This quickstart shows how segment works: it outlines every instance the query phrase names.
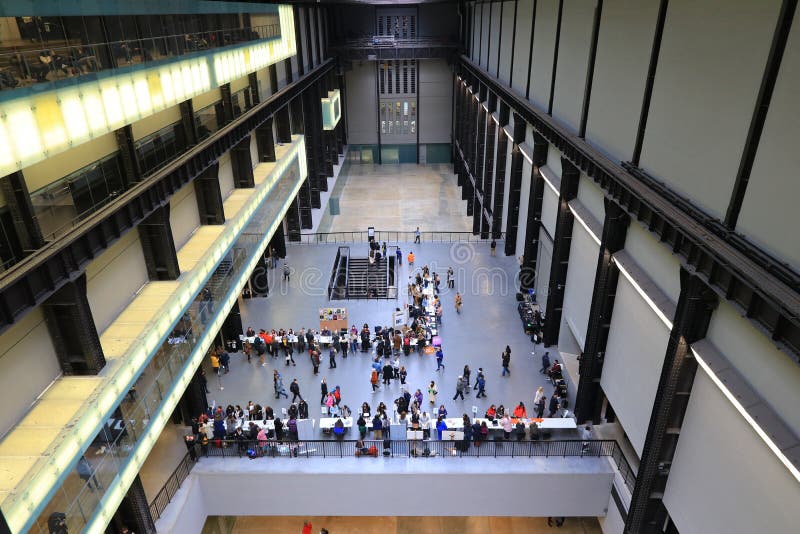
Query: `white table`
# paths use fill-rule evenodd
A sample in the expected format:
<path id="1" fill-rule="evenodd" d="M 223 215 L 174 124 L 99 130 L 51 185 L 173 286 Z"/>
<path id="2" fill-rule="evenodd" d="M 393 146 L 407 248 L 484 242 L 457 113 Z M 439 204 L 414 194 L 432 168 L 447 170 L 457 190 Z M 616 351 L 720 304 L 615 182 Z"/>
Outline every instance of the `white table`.
<path id="1" fill-rule="evenodd" d="M 531 422 L 535 422 L 538 428 L 551 430 L 558 429 L 577 429 L 576 421 L 572 418 L 544 418 L 540 419 L 521 419 L 527 430 L 530 426 Z M 489 430 L 503 430 L 498 418 L 492 422 L 485 418 L 474 418 L 471 422 L 480 424 L 485 421 Z M 449 430 L 463 428 L 463 420 L 460 418 L 448 418 L 444 420 Z M 514 420 L 512 417 L 512 427 L 515 426 Z"/>

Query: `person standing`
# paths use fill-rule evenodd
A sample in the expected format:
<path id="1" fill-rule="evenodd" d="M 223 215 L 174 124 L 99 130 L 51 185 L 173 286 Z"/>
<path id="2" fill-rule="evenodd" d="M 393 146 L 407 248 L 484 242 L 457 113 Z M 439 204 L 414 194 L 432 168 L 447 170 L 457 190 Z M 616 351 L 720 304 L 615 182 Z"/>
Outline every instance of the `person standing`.
<path id="1" fill-rule="evenodd" d="M 323 377 L 321 381 L 321 400 L 320 404 L 324 404 L 328 393 L 328 386 L 326 380 L 327 379 Z"/>
<path id="2" fill-rule="evenodd" d="M 492 257 L 494 257 L 496 254 L 496 247 L 497 243 L 496 242 L 493 238 L 490 244 L 490 252 Z"/>
<path id="3" fill-rule="evenodd" d="M 396 250 L 396 255 L 397 263 L 400 267 L 402 264 L 402 252 L 400 247 L 398 246 Z"/>
<path id="4" fill-rule="evenodd" d="M 413 268 L 413 266 L 415 258 L 413 251 L 410 251 L 407 257 L 407 261 L 410 268 Z"/>
<path id="5" fill-rule="evenodd" d="M 505 376 L 506 374 L 510 375 L 509 364 L 510 366 L 510 350 L 508 345 L 502 355 L 502 376 Z"/>
<path id="6" fill-rule="evenodd" d="M 559 407 L 558 396 L 554 393 L 551 397 L 549 403 L 549 413 L 548 417 L 554 417 Z"/>
<path id="7" fill-rule="evenodd" d="M 544 396 L 544 387 L 540 386 L 541 387 L 538 387 L 535 394 L 533 406 L 538 407 L 540 399 Z"/>
<path id="8" fill-rule="evenodd" d="M 218 377 L 220 373 L 220 363 L 219 358 L 216 352 L 217 351 L 215 351 L 211 353 L 210 359 L 212 370 Z"/>
<path id="9" fill-rule="evenodd" d="M 458 291 L 455 297 L 455 306 L 456 312 L 460 314 L 462 305 L 462 298 Z"/>
<path id="10" fill-rule="evenodd" d="M 291 272 L 290 268 L 287 263 L 288 262 L 284 262 L 283 271 L 283 280 L 287 282 L 288 283 L 290 279 L 290 272 Z"/>
<path id="11" fill-rule="evenodd" d="M 537 404 L 536 405 L 537 414 L 537 418 L 543 418 L 544 412 L 546 405 L 546 396 L 542 395 L 539 399 Z"/>
<path id="12" fill-rule="evenodd" d="M 416 227 L 415 236 L 414 244 L 419 244 L 421 241 L 421 235 L 419 227 Z"/>
<path id="13" fill-rule="evenodd" d="M 581 436 L 583 441 L 582 446 L 582 453 L 588 453 L 590 444 L 589 441 L 593 439 L 591 427 L 587 424 L 582 428 L 581 432 Z"/>
<path id="14" fill-rule="evenodd" d="M 336 356 L 336 348 L 332 345 L 329 350 L 329 369 L 333 369 L 337 367 L 335 358 Z"/>
<path id="15" fill-rule="evenodd" d="M 311 351 L 311 359 L 313 367 L 313 375 L 317 375 L 319 371 L 320 361 L 320 353 L 318 348 L 314 347 Z"/>
<path id="16" fill-rule="evenodd" d="M 464 380 L 463 376 L 459 376 L 457 380 L 456 389 L 457 387 L 456 392 L 452 400 L 456 400 L 460 395 L 461 399 L 461 400 L 465 400 L 463 392 L 464 388 Z"/>
<path id="17" fill-rule="evenodd" d="M 302 402 L 303 398 L 300 393 L 300 390 L 298 382 L 296 378 L 295 378 L 290 385 L 290 392 L 294 393 L 293 394 L 293 397 L 291 402 L 294 403 L 297 398 L 301 398 L 300 399 Z"/>
<path id="18" fill-rule="evenodd" d="M 454 271 L 452 267 L 452 266 L 448 268 L 447 273 L 447 287 L 450 288 L 454 288 Z"/>
<path id="19" fill-rule="evenodd" d="M 438 389 L 434 381 L 431 381 L 427 391 L 429 396 L 429 403 L 433 406 L 436 402 L 436 396 L 438 392 Z"/>
<path id="20" fill-rule="evenodd" d="M 399 372 L 399 377 L 401 385 L 405 385 L 406 383 L 407 375 L 407 371 L 405 367 L 401 365 Z"/>
<path id="21" fill-rule="evenodd" d="M 471 370 L 469 366 L 470 365 L 465 365 L 463 370 L 462 375 L 466 384 L 465 391 L 466 389 L 465 393 L 469 393 L 470 391 L 470 386 Z"/>
<path id="22" fill-rule="evenodd" d="M 436 355 L 437 365 L 437 367 L 436 371 L 438 371 L 445 368 L 445 366 L 443 363 L 443 352 L 441 346 L 437 349 Z"/>

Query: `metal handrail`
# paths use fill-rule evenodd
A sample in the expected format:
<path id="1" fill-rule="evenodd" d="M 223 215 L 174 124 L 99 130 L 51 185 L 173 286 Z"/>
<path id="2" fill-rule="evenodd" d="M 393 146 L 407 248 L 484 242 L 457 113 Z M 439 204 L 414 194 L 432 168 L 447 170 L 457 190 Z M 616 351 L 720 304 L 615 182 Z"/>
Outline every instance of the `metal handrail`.
<path id="1" fill-rule="evenodd" d="M 410 458 L 427 457 L 535 457 L 613 457 L 619 446 L 615 440 L 489 440 L 477 442 L 473 441 L 363 439 L 364 448 L 376 447 L 379 455 Z M 197 454 L 204 457 L 269 457 L 340 458 L 356 455 L 357 440 L 331 439 L 327 440 L 272 440 L 262 441 L 245 439 L 241 440 L 210 440 L 208 446 L 201 447 Z"/>
<path id="2" fill-rule="evenodd" d="M 326 244 L 349 243 L 365 243 L 369 241 L 368 231 L 351 231 L 349 232 L 305 233 L 295 233 L 286 235 L 287 242 L 297 244 Z M 426 243 L 435 242 L 467 242 L 484 243 L 493 240 L 493 235 L 483 235 L 465 231 L 426 231 L 421 233 L 421 241 Z M 375 240 L 395 243 L 402 242 L 415 242 L 415 231 L 377 230 L 373 233 Z M 501 241 L 505 240 L 505 232 L 494 233 L 494 240 Z"/>
<path id="3" fill-rule="evenodd" d="M 169 504 L 177 491 L 180 487 L 197 461 L 197 456 L 192 454 L 192 452 L 187 452 L 171 475 L 168 478 L 161 489 L 153 500 L 149 505 L 150 513 L 153 521 L 158 520 L 163 512 Z"/>
<path id="4" fill-rule="evenodd" d="M 345 248 L 347 252 L 346 256 L 347 256 L 345 264 L 345 299 L 349 299 L 349 267 L 350 251 L 349 247 L 340 247 L 340 249 Z"/>
<path id="5" fill-rule="evenodd" d="M 341 259 L 341 247 L 337 251 L 334 261 L 330 279 L 328 287 L 328 297 L 329 301 L 332 300 L 332 294 L 334 289 L 339 266 Z"/>

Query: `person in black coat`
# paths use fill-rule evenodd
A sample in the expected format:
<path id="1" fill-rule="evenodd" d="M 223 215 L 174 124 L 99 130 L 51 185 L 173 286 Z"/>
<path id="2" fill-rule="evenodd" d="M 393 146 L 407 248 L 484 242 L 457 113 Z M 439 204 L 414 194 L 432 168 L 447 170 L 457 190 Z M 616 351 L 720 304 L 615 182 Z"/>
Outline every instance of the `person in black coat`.
<path id="1" fill-rule="evenodd" d="M 276 418 L 274 423 L 276 440 L 281 441 L 283 438 L 283 424 L 280 418 Z"/>
<path id="2" fill-rule="evenodd" d="M 383 373 L 383 385 L 390 385 L 393 374 L 393 367 L 387 362 L 383 367 L 382 371 Z"/>
<path id="3" fill-rule="evenodd" d="M 556 394 L 553 394 L 550 399 L 549 406 L 549 413 L 548 417 L 554 417 L 559 407 L 559 400 Z"/>

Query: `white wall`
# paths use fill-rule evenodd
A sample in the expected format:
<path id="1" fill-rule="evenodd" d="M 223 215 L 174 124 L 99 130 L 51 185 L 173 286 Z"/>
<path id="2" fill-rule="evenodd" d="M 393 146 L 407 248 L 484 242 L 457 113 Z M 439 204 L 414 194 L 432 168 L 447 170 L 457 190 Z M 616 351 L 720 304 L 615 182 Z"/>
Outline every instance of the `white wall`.
<path id="1" fill-rule="evenodd" d="M 533 17 L 533 0 L 519 0 L 517 8 L 517 22 L 515 31 L 516 35 L 514 45 L 514 56 L 512 61 L 513 71 L 512 88 L 521 95 L 525 96 L 528 80 L 528 69 L 531 33 L 531 26 L 530 22 Z"/>
<path id="2" fill-rule="evenodd" d="M 604 534 L 622 534 L 624 530 L 624 521 L 612 496 L 609 496 L 609 503 L 607 507 L 608 511 L 605 517 L 599 517 L 598 520 L 603 533 Z"/>
<path id="3" fill-rule="evenodd" d="M 676 190 L 693 198 L 694 202 L 713 216 L 724 217 L 753 111 L 781 2 L 777 0 L 762 0 L 758 2 L 743 0 L 696 0 L 669 4 L 641 158 L 641 167 Z"/>
<path id="4" fill-rule="evenodd" d="M 665 354 L 669 336 L 668 328 L 648 305 L 624 275 L 619 274 L 617 288 L 601 378 L 601 385 L 637 454 L 641 457 Z M 637 281 L 656 302 L 664 299 L 657 296 L 658 291 L 652 284 L 648 284 L 646 275 L 638 273 L 641 277 Z M 625 270 L 632 274 L 637 271 L 633 262 L 625 262 Z"/>
<path id="5" fill-rule="evenodd" d="M 102 333 L 113 321 L 132 299 L 138 290 L 148 281 L 148 277 L 142 248 L 137 231 L 128 231 L 120 239 L 89 264 L 86 269 L 87 283 L 87 296 L 98 333 Z"/>
<path id="6" fill-rule="evenodd" d="M 592 179 L 587 176 L 582 174 L 580 178 L 577 198 L 584 208 L 588 210 L 600 225 L 600 232 L 596 235 L 601 238 L 602 232 L 602 227 L 605 216 L 604 192 Z"/>
<path id="7" fill-rule="evenodd" d="M 537 1 L 536 22 L 534 36 L 533 61 L 531 69 L 530 84 L 530 100 L 546 111 L 548 107 L 550 88 L 552 77 L 552 70 L 557 22 L 558 0 L 541 0 Z"/>
<path id="8" fill-rule="evenodd" d="M 543 196 L 541 222 L 551 237 L 555 237 L 555 232 L 559 201 L 559 197 L 546 183 L 543 192 Z M 543 168 L 539 170 L 544 174 L 548 173 L 548 168 Z"/>
<path id="9" fill-rule="evenodd" d="M 796 199 L 800 197 L 800 180 L 796 180 L 797 170 L 800 166 L 800 153 L 797 149 L 797 141 L 800 137 L 800 108 L 797 104 L 797 96 L 800 91 L 800 26 L 794 23 L 786 48 L 748 184 L 736 230 L 792 266 L 796 272 L 800 272 L 800 242 L 795 231 L 800 225 L 800 212 L 796 208 Z"/>
<path id="10" fill-rule="evenodd" d="M 542 227 L 539 237 L 539 249 L 537 259 L 536 285 L 537 301 L 542 305 L 546 304 L 547 298 L 549 294 L 549 281 L 552 263 L 553 243 L 552 239 L 548 236 Z"/>
<path id="11" fill-rule="evenodd" d="M 587 119 L 586 140 L 611 156 L 616 161 L 630 160 L 633 152 L 640 113 L 658 9 L 658 1 L 644 2 L 640 0 L 604 0 L 592 84 L 591 100 Z"/>
<path id="12" fill-rule="evenodd" d="M 451 143 L 453 74 L 445 60 L 434 59 L 436 60 L 422 60 L 418 62 L 419 69 L 418 76 L 418 97 L 419 101 L 418 116 L 419 137 L 420 143 Z"/>
<path id="13" fill-rule="evenodd" d="M 583 462 L 597 462 L 598 472 L 586 472 L 585 468 L 575 473 L 558 471 L 558 464 L 566 461 L 552 458 L 545 461 L 554 465 L 523 473 L 508 470 L 506 466 L 488 459 L 479 459 L 485 472 L 479 474 L 458 472 L 451 460 L 438 459 L 425 462 L 425 469 L 412 464 L 423 460 L 348 459 L 307 460 L 301 470 L 299 460 L 284 458 L 254 461 L 243 459 L 203 459 L 187 478 L 187 488 L 202 494 L 203 507 L 199 509 L 193 496 L 182 497 L 177 504 L 183 508 L 174 513 L 169 506 L 170 525 L 159 525 L 159 532 L 182 532 L 184 514 L 228 515 L 232 516 L 269 515 L 362 516 L 365 512 L 377 516 L 454 516 L 490 514 L 494 516 L 600 516 L 605 514 L 612 477 L 609 466 L 601 468 L 596 460 L 579 460 Z M 404 496 L 402 507 L 382 491 L 365 491 L 365 488 L 379 488 L 391 479 L 391 494 Z M 282 488 L 267 499 L 263 498 L 265 480 L 272 487 Z M 393 471 L 392 464 L 411 463 L 402 473 Z M 502 495 L 487 508 L 486 495 Z M 533 488 L 542 488 L 535 498 L 531 498 Z M 333 486 L 340 497 L 330 497 Z M 475 491 L 475 483 L 479 483 L 482 491 Z M 187 524 L 193 524 L 194 518 L 187 517 Z M 174 530 L 166 529 L 171 525 L 176 525 Z"/>
<path id="14" fill-rule="evenodd" d="M 531 190 L 531 178 L 532 166 L 527 160 L 523 158 L 521 187 L 520 196 L 520 202 L 516 246 L 516 255 L 518 256 L 524 253 L 525 249 L 525 239 L 527 227 L 527 223 L 529 202 L 529 198 Z"/>
<path id="15" fill-rule="evenodd" d="M 376 81 L 375 62 L 353 62 L 353 68 L 346 71 L 347 105 L 347 116 L 348 144 L 377 144 L 377 136 Z"/>
<path id="16" fill-rule="evenodd" d="M 573 131 L 577 132 L 579 126 L 583 102 L 592 32 L 595 2 L 586 0 L 578 2 L 565 2 L 563 8 L 553 106 L 553 116 L 571 127 Z"/>
<path id="17" fill-rule="evenodd" d="M 3 393 L 3 409 L 0 413 L 0 436 L 4 435 L 27 414 L 31 406 L 42 392 L 62 373 L 52 340 L 48 331 L 41 308 L 35 308 L 7 330 L 0 338 L 0 389 Z"/>
<path id="18" fill-rule="evenodd" d="M 511 45 L 514 37 L 515 28 L 514 27 L 514 16 L 515 2 L 512 1 L 502 2 L 502 15 L 500 51 L 499 72 L 499 79 L 508 85 L 510 74 L 511 65 L 513 57 Z M 515 45 L 515 53 L 519 53 L 519 49 Z M 525 49 L 526 53 L 522 55 L 527 55 L 527 49 Z"/>
<path id="19" fill-rule="evenodd" d="M 170 225 L 172 229 L 174 243 L 177 251 L 188 241 L 192 233 L 201 224 L 197 204 L 196 194 L 193 181 L 189 183 L 173 195 L 170 199 Z"/>
<path id="20" fill-rule="evenodd" d="M 546 164 L 553 172 L 556 178 L 560 181 L 560 179 L 562 172 L 561 154 L 559 150 L 552 145 L 548 145 L 548 150 L 547 155 Z"/>
<path id="21" fill-rule="evenodd" d="M 234 188 L 234 181 L 231 156 L 229 151 L 219 158 L 218 176 L 221 195 L 223 200 L 227 198 Z"/>
<path id="22" fill-rule="evenodd" d="M 565 286 L 562 315 L 564 322 L 569 326 L 582 351 L 584 347 L 599 253 L 599 246 L 579 222 L 575 220 L 573 227 L 567 275 Z M 585 220 L 591 216 L 586 209 L 582 209 L 581 218 Z M 573 201 L 569 206 L 577 208 L 580 203 Z"/>
<path id="23" fill-rule="evenodd" d="M 659 289 L 668 296 L 673 304 L 677 304 L 680 293 L 680 261 L 665 245 L 655 239 L 655 237 L 638 222 L 632 221 L 629 226 L 626 237 L 624 249 L 644 270 Z"/>
<path id="24" fill-rule="evenodd" d="M 795 434 L 800 435 L 800 387 L 800 368 L 791 357 L 777 348 L 774 343 L 754 326 L 752 321 L 744 317 L 729 302 L 721 301 L 712 316 L 706 337 L 746 379 L 750 386 L 761 395 L 786 424 L 794 430 Z"/>
<path id="25" fill-rule="evenodd" d="M 701 368 L 697 371 L 663 499 L 664 504 L 681 534 L 716 534 L 761 532 L 780 533 L 796 532 L 800 519 L 800 486 L 785 467 L 772 453 Z"/>

